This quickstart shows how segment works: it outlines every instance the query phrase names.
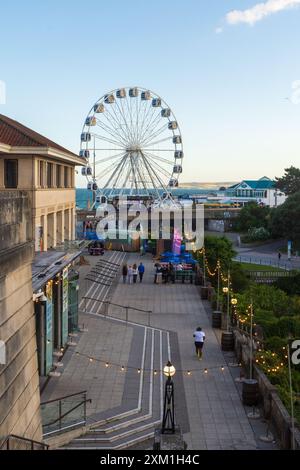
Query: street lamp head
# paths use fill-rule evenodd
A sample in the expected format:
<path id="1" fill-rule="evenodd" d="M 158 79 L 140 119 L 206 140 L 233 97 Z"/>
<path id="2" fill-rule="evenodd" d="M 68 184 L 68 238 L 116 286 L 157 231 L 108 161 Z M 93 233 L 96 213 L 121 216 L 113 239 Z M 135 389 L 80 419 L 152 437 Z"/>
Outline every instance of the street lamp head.
<path id="1" fill-rule="evenodd" d="M 223 293 L 228 293 L 228 289 L 229 291 L 228 287 L 223 287 Z"/>
<path id="2" fill-rule="evenodd" d="M 237 305 L 238 302 L 236 298 L 232 298 L 231 300 L 231 304 L 233 305 Z"/>
<path id="3" fill-rule="evenodd" d="M 165 367 L 164 366 L 163 372 L 166 377 L 173 377 L 175 375 L 176 371 L 175 367 L 172 365 L 170 361 L 168 361 L 168 362 Z"/>

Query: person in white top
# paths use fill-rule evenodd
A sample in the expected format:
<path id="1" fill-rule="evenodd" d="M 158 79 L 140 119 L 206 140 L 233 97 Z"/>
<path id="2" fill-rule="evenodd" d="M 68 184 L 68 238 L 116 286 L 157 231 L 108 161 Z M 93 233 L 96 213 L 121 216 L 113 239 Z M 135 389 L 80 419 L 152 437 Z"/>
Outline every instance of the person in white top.
<path id="1" fill-rule="evenodd" d="M 196 353 L 197 356 L 200 361 L 202 358 L 202 351 L 205 338 L 205 334 L 201 327 L 198 327 L 194 333 L 193 335 L 195 343 Z"/>
<path id="2" fill-rule="evenodd" d="M 128 269 L 128 283 L 131 284 L 132 284 L 133 278 L 133 270 L 132 266 L 129 266 Z"/>

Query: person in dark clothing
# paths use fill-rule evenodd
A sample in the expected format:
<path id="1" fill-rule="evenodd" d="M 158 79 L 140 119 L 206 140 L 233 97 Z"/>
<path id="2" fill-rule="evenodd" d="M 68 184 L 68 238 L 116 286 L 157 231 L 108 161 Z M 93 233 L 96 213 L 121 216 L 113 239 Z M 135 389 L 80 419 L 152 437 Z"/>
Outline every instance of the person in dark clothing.
<path id="1" fill-rule="evenodd" d="M 127 264 L 123 264 L 122 270 L 123 282 L 125 285 L 127 277 L 128 273 L 128 269 Z"/>
<path id="2" fill-rule="evenodd" d="M 162 270 L 162 279 L 164 283 L 167 283 L 168 279 L 168 270 L 167 266 L 163 265 Z"/>
<path id="3" fill-rule="evenodd" d="M 140 282 L 141 284 L 142 282 L 145 270 L 145 268 L 142 262 L 139 265 L 138 270 Z"/>
<path id="4" fill-rule="evenodd" d="M 174 265 L 170 262 L 168 266 L 168 282 L 170 282 L 175 283 L 175 272 Z"/>

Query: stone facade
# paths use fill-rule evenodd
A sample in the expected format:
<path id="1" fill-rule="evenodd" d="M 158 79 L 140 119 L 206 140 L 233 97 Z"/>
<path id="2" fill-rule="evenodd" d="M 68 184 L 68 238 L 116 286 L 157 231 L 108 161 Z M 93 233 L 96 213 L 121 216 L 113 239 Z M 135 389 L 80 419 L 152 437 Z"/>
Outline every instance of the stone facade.
<path id="1" fill-rule="evenodd" d="M 5 363 L 0 365 L 0 440 L 11 434 L 41 441 L 42 437 L 38 367 L 37 361 L 35 321 L 32 298 L 32 281 L 31 266 L 33 255 L 33 236 L 31 198 L 29 192 L 16 190 L 10 191 L 0 191 L 0 338 L 5 344 Z"/>
<path id="2" fill-rule="evenodd" d="M 0 190 L 5 190 L 4 172 L 4 162 L 8 160 L 16 160 L 18 167 L 18 183 L 16 189 L 29 192 L 32 206 L 33 234 L 35 241 L 35 251 L 47 251 L 48 248 L 53 248 L 75 238 L 75 183 L 74 179 L 75 165 L 64 161 L 62 158 L 58 160 L 40 155 L 28 154 L 24 155 L 20 154 L 16 154 L 12 155 L 4 153 L 0 155 Z"/>

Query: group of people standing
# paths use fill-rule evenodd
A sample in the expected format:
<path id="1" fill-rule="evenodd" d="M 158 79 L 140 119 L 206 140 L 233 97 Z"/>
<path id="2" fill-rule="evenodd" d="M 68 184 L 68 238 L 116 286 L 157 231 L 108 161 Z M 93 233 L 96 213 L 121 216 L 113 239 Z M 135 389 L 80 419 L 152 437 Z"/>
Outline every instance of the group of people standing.
<path id="1" fill-rule="evenodd" d="M 176 265 L 170 262 L 167 264 L 160 265 L 162 264 L 156 262 L 155 266 L 155 270 L 154 283 L 157 283 L 159 273 L 160 274 L 162 275 L 162 280 L 165 284 L 166 283 L 170 282 L 175 283 L 176 271 L 181 271 L 183 270 L 183 266 L 180 262 Z"/>
<path id="2" fill-rule="evenodd" d="M 129 284 L 136 283 L 137 281 L 138 275 L 140 283 L 142 283 L 145 270 L 145 268 L 142 262 L 141 261 L 138 267 L 137 264 L 130 265 L 124 264 L 122 268 L 123 283 L 125 284 L 127 281 Z"/>

